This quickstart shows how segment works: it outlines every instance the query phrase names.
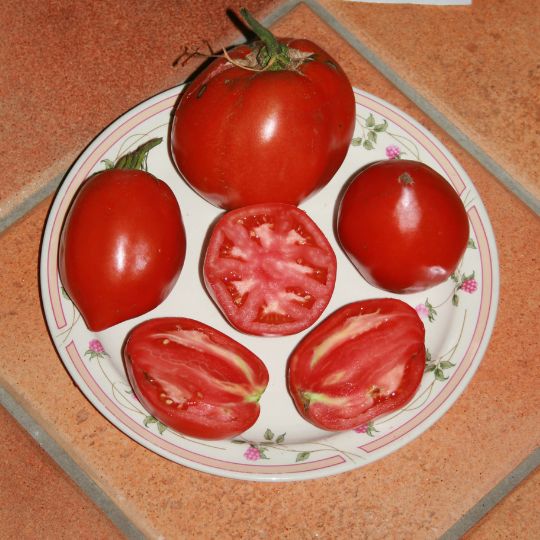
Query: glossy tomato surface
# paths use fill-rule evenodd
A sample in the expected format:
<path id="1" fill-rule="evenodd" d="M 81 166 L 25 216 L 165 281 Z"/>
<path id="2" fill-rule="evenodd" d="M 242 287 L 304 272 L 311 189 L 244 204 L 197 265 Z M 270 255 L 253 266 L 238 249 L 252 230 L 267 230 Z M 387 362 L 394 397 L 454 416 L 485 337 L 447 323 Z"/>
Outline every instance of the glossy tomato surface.
<path id="1" fill-rule="evenodd" d="M 226 213 L 215 225 L 207 248 L 203 270 L 207 289 L 229 322 L 237 329 L 248 334 L 273 336 L 294 334 L 306 328 L 317 320 L 327 305 L 333 292 L 336 278 L 336 258 L 332 248 L 323 233 L 305 212 L 292 205 L 275 203 L 249 206 Z"/>
<path id="2" fill-rule="evenodd" d="M 180 209 L 173 192 L 167 185 L 150 174 L 139 170 L 113 169 L 98 173 L 86 180 L 75 197 L 66 217 L 61 236 L 59 250 L 59 272 L 64 288 L 81 313 L 90 331 L 99 331 L 149 311 L 161 303 L 172 289 L 180 273 L 185 256 L 186 240 Z"/>
<path id="3" fill-rule="evenodd" d="M 454 272 L 466 249 L 469 236 L 469 223 L 465 208 L 459 196 L 450 184 L 437 172 L 421 162 L 397 159 L 378 162 L 362 170 L 347 187 L 340 204 L 337 223 L 339 241 L 352 262 L 367 281 L 380 288 L 397 293 L 410 293 L 420 291 L 445 281 Z"/>
<path id="4" fill-rule="evenodd" d="M 174 114 L 171 133 L 172 156 L 183 177 L 197 192 L 214 205 L 228 209 L 259 203 L 271 202 L 298 203 L 328 183 L 345 158 L 353 133 L 355 121 L 355 103 L 352 88 L 344 72 L 332 58 L 315 44 L 307 40 L 285 39 L 279 41 L 300 52 L 312 53 L 311 57 L 297 68 L 256 72 L 235 65 L 224 58 L 217 59 L 191 83 L 183 94 Z M 244 59 L 253 49 L 243 44 L 229 53 L 232 59 Z"/>
<path id="5" fill-rule="evenodd" d="M 424 326 L 415 310 L 400 300 L 394 299 L 370 299 L 349 304 L 336 311 L 307 335 L 293 351 L 288 364 L 288 388 L 297 409 L 304 418 L 322 429 L 339 431 L 356 428 L 375 418 L 402 407 L 411 400 L 420 385 L 425 365 Z"/>
<path id="6" fill-rule="evenodd" d="M 211 327 L 195 320 L 184 318 L 159 318 L 147 321 L 137 326 L 128 334 L 123 353 L 128 378 L 138 399 L 153 416 L 164 424 L 185 435 L 206 439 L 223 439 L 237 436 L 256 422 L 260 411 L 258 402 L 268 383 L 268 372 L 262 361 L 246 348 L 231 338 Z"/>

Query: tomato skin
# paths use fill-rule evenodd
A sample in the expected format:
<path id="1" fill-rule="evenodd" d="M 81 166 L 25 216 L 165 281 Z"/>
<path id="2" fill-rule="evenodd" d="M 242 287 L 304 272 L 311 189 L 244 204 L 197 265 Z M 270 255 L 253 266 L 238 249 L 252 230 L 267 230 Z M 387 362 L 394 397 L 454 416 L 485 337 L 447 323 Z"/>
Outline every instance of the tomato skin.
<path id="1" fill-rule="evenodd" d="M 323 233 L 305 212 L 292 205 L 281 203 L 273 203 L 248 206 L 225 213 L 215 225 L 208 243 L 203 268 L 206 289 L 230 324 L 240 331 L 251 335 L 282 336 L 300 332 L 315 322 L 326 308 L 334 290 L 337 268 L 335 253 Z"/>
<path id="2" fill-rule="evenodd" d="M 298 411 L 306 420 L 323 429 L 334 431 L 353 429 L 403 406 L 412 399 L 420 384 L 425 366 L 424 326 L 415 310 L 400 300 L 388 298 L 364 300 L 352 303 L 340 308 L 308 334 L 298 345 L 289 359 L 287 372 L 288 388 Z"/>
<path id="3" fill-rule="evenodd" d="M 150 413 L 162 423 L 183 434 L 204 439 L 222 439 L 234 437 L 245 431 L 254 424 L 259 415 L 260 409 L 258 402 L 268 383 L 269 375 L 264 363 L 249 350 L 228 336 L 209 326 L 188 318 L 170 317 L 148 320 L 137 326 L 128 334 L 123 351 L 124 361 L 128 377 L 136 396 Z"/>
<path id="4" fill-rule="evenodd" d="M 96 174 L 86 180 L 76 195 L 67 215 L 61 235 L 59 249 L 59 271 L 62 283 L 67 293 L 79 310 L 90 330 L 99 331 L 150 311 L 165 299 L 175 284 L 183 266 L 186 246 L 185 232 L 179 206 L 172 191 L 165 183 L 146 172 L 138 170 L 110 169 Z"/>
<path id="5" fill-rule="evenodd" d="M 411 293 L 424 290 L 443 282 L 454 272 L 466 249 L 469 236 L 469 224 L 467 214 L 460 197 L 449 183 L 435 171 L 423 163 L 407 160 L 388 160 L 375 163 L 360 171 L 348 186 L 341 200 L 337 222 L 337 232 L 341 245 L 362 276 L 373 285 L 395 293 Z M 413 182 L 406 181 L 407 173 Z"/>
<path id="6" fill-rule="evenodd" d="M 353 133 L 355 121 L 355 102 L 352 88 L 344 72 L 330 56 L 309 40 L 279 39 L 290 47 L 301 51 L 314 53 L 313 59 L 302 64 L 296 72 L 290 70 L 255 72 L 235 66 L 223 58 L 217 59 L 193 81 L 183 94 L 175 111 L 171 131 L 171 152 L 178 169 L 187 182 L 203 197 L 214 205 L 227 209 L 265 202 L 283 202 L 295 205 L 327 184 L 345 159 Z M 229 53 L 232 58 L 244 58 L 252 49 L 242 44 Z"/>

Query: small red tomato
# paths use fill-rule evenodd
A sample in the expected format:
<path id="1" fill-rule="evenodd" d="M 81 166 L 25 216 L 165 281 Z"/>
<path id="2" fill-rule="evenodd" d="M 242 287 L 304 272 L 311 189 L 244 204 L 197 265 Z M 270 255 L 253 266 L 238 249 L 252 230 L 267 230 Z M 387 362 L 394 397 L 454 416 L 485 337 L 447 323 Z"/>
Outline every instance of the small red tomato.
<path id="1" fill-rule="evenodd" d="M 159 318 L 144 322 L 133 329 L 128 335 L 123 352 L 126 371 L 135 394 L 150 414 L 167 426 L 183 434 L 204 439 L 223 439 L 237 436 L 253 425 L 259 416 L 259 400 L 267 386 L 269 377 L 264 363 L 255 355 L 236 341 L 215 329 L 195 320 L 184 318 Z"/>
<path id="2" fill-rule="evenodd" d="M 259 203 L 282 202 L 295 205 L 327 184 L 343 162 L 349 147 L 355 124 L 355 101 L 351 85 L 342 69 L 326 52 L 310 41 L 302 39 L 277 39 L 243 11 L 245 17 L 262 39 L 251 47 L 242 44 L 229 52 L 227 56 L 215 60 L 193 80 L 183 94 L 174 113 L 171 132 L 171 152 L 178 170 L 190 186 L 213 205 L 228 209 Z"/>
<path id="3" fill-rule="evenodd" d="M 149 148 L 161 141 L 157 138 L 134 153 L 120 158 L 115 167 L 95 174 L 86 180 L 76 195 L 69 210 L 62 230 L 59 248 L 59 274 L 65 290 L 82 315 L 88 328 L 93 331 L 100 331 L 149 311 L 161 303 L 172 289 L 180 273 L 185 256 L 186 240 L 180 209 L 172 190 L 162 181 L 145 171 L 119 167 L 130 167 L 142 162 Z"/>
<path id="4" fill-rule="evenodd" d="M 369 283 L 383 289 L 398 293 L 411 293 L 423 290 L 445 281 L 455 270 L 467 246 L 469 234 L 469 223 L 464 205 L 455 190 L 441 175 L 423 163 L 400 159 L 377 162 L 362 170 L 347 187 L 340 204 L 337 222 L 337 231 L 342 247 L 361 274 Z"/>
<path id="5" fill-rule="evenodd" d="M 335 312 L 308 334 L 293 351 L 288 364 L 288 387 L 298 411 L 304 418 L 320 428 L 328 430 L 345 430 L 355 428 L 403 406 L 412 399 L 420 384 L 425 366 L 424 326 L 415 310 L 400 300 L 392 299 L 371 299 L 346 305 Z"/>
<path id="6" fill-rule="evenodd" d="M 240 331 L 256 335 L 287 335 L 299 332 L 314 323 L 326 308 L 334 289 L 336 274 L 336 259 L 332 247 L 322 232 L 306 213 L 295 206 L 281 203 L 248 206 L 225 213 L 214 227 L 206 252 L 203 270 L 207 289 L 229 322 Z"/>

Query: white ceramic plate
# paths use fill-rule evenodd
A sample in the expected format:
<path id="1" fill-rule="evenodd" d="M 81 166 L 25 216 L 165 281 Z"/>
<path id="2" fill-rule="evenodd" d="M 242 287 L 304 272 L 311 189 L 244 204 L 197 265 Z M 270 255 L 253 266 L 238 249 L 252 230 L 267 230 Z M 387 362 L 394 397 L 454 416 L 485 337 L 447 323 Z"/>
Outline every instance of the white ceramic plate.
<path id="1" fill-rule="evenodd" d="M 337 197 L 344 183 L 366 163 L 395 156 L 419 160 L 433 167 L 452 183 L 467 208 L 471 227 L 471 243 L 453 279 L 423 293 L 399 296 L 418 310 L 426 325 L 426 344 L 431 356 L 417 396 L 404 408 L 354 431 L 331 433 L 317 429 L 299 417 L 286 390 L 285 367 L 290 352 L 305 333 L 282 338 L 262 338 L 239 334 L 225 322 L 204 290 L 199 277 L 201 246 L 210 224 L 221 212 L 192 191 L 174 169 L 167 150 L 168 127 L 172 110 L 182 86 L 153 97 L 128 112 L 97 136 L 71 168 L 57 193 L 46 224 L 41 253 L 41 291 L 46 319 L 59 355 L 79 388 L 100 412 L 127 435 L 163 457 L 198 470 L 237 479 L 271 481 L 311 479 L 344 472 L 372 462 L 409 443 L 442 416 L 463 391 L 480 363 L 495 321 L 499 282 L 497 253 L 490 223 L 477 191 L 461 166 L 436 138 L 406 114 L 376 97 L 355 89 L 357 122 L 354 141 L 340 170 L 323 190 L 301 205 L 326 233 L 338 257 L 338 277 L 334 295 L 321 319 L 349 301 L 391 295 L 366 284 L 338 246 L 332 228 Z M 169 184 L 179 200 L 187 233 L 188 247 L 185 265 L 175 288 L 164 303 L 151 312 L 96 334 L 88 330 L 70 300 L 63 293 L 57 270 L 58 241 L 65 213 L 79 186 L 91 173 L 103 169 L 102 159 L 111 159 L 155 136 L 163 136 L 164 142 L 149 153 L 148 170 Z M 159 316 L 186 316 L 206 322 L 244 344 L 267 363 L 271 381 L 261 400 L 261 415 L 254 426 L 234 441 L 208 442 L 185 437 L 163 426 L 148 414 L 132 395 L 119 353 L 127 332 L 140 321 Z M 88 264 L 99 257 L 99 253 L 88 253 Z"/>

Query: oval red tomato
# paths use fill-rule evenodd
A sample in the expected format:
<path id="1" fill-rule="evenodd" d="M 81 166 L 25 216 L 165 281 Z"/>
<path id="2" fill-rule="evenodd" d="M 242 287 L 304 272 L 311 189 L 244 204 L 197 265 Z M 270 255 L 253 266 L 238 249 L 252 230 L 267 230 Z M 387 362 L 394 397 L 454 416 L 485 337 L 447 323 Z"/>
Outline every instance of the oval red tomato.
<path id="1" fill-rule="evenodd" d="M 135 327 L 128 335 L 123 352 L 127 375 L 137 397 L 152 416 L 173 429 L 185 435 L 206 439 L 222 439 L 237 436 L 254 424 L 260 414 L 259 400 L 268 383 L 268 372 L 262 361 L 246 348 L 231 338 L 211 327 L 192 319 L 171 317 L 149 320 Z"/>
<path id="2" fill-rule="evenodd" d="M 275 203 L 249 206 L 225 213 L 215 226 L 207 248 L 203 270 L 207 289 L 229 322 L 241 332 L 258 335 L 286 335 L 296 333 L 308 327 L 316 321 L 328 304 L 334 288 L 336 276 L 336 259 L 332 248 L 322 232 L 305 212 L 292 205 Z"/>
<path id="3" fill-rule="evenodd" d="M 256 63 L 266 51 L 259 41 L 252 47 L 241 45 L 229 52 L 230 61 L 224 57 L 214 61 L 192 81 L 183 94 L 174 113 L 171 134 L 171 152 L 177 167 L 187 182 L 202 196 L 214 205 L 228 209 L 259 203 L 282 202 L 295 205 L 328 183 L 343 161 L 350 145 L 355 123 L 355 103 L 353 91 L 347 77 L 335 60 L 314 43 L 303 39 L 279 39 L 279 47 L 287 47 L 287 55 L 295 57 L 287 66 L 276 69 L 278 61 L 264 67 Z"/>
<path id="4" fill-rule="evenodd" d="M 347 187 L 340 204 L 337 225 L 339 239 L 346 253 L 365 279 L 372 284 L 386 290 L 399 293 L 410 293 L 420 291 L 445 281 L 455 270 L 467 246 L 469 235 L 469 223 L 464 205 L 453 187 L 438 173 L 423 163 L 406 160 L 388 160 L 373 164 L 362 170 Z"/>
<path id="5" fill-rule="evenodd" d="M 415 394 L 420 384 L 425 366 L 424 326 L 415 310 L 400 300 L 392 299 L 372 299 L 353 303 L 340 308 L 308 334 L 293 351 L 288 364 L 288 387 L 297 409 L 304 418 L 322 429 L 331 430 L 344 430 L 356 428 L 380 416 L 404 406 Z"/>
<path id="6" fill-rule="evenodd" d="M 114 168 L 97 173 L 86 180 L 76 195 L 65 220 L 59 246 L 59 274 L 65 290 L 80 311 L 90 331 L 99 331 L 147 312 L 161 303 L 172 289 L 180 273 L 185 256 L 186 240 L 180 209 L 173 192 L 165 183 L 145 171 Z"/>

